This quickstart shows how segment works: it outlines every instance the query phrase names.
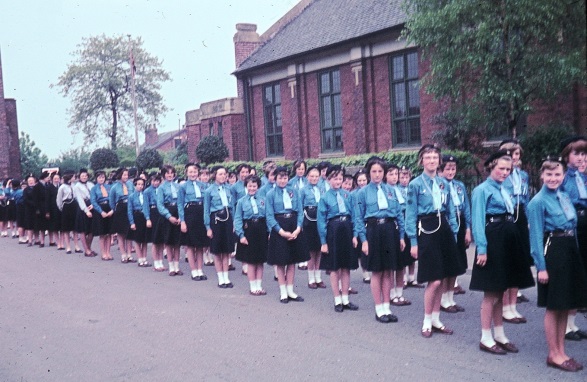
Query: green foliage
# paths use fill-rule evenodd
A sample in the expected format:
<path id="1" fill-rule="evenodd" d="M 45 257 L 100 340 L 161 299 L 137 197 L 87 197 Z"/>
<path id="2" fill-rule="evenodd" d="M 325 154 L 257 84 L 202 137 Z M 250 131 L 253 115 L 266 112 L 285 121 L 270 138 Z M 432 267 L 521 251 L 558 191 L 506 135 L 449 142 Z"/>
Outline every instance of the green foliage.
<path id="1" fill-rule="evenodd" d="M 136 149 L 134 145 L 123 145 L 125 146 L 120 146 L 115 150 L 117 155 L 119 159 L 119 166 L 129 168 L 134 166 L 137 158 L 136 153 Z"/>
<path id="2" fill-rule="evenodd" d="M 95 171 L 101 169 L 110 168 L 119 166 L 119 160 L 118 156 L 115 151 L 105 148 L 101 148 L 92 152 L 90 159 L 90 165 L 91 169 Z"/>
<path id="3" fill-rule="evenodd" d="M 147 122 L 153 123 L 168 110 L 159 92 L 163 82 L 170 80 L 170 76 L 162 67 L 162 61 L 148 53 L 143 47 L 142 38 L 131 39 L 121 35 L 112 37 L 102 36 L 85 37 L 72 54 L 74 58 L 56 84 L 50 85 L 59 87 L 63 96 L 71 98 L 72 106 L 69 110 L 70 118 L 69 126 L 75 133 L 82 132 L 87 143 L 94 142 L 100 138 L 109 137 L 111 148 L 116 149 L 121 138 L 125 137 L 129 129 L 134 128 L 133 108 L 131 96 L 132 88 L 131 68 L 129 50 L 132 45 L 136 71 L 135 77 L 138 126 L 146 126 Z"/>
<path id="4" fill-rule="evenodd" d="M 572 0 L 510 0 L 506 1 L 464 0 L 431 1 L 427 0 L 406 0 L 405 7 L 409 15 L 404 34 L 409 42 L 421 47 L 422 58 L 430 61 L 430 68 L 422 81 L 426 91 L 447 102 L 453 113 L 448 116 L 445 135 L 446 142 L 464 149 L 463 143 L 471 136 L 476 139 L 476 130 L 502 131 L 506 126 L 510 135 L 516 136 L 516 127 L 532 109 L 532 102 L 537 99 L 549 100 L 570 90 L 575 82 L 587 82 L 585 52 L 586 29 L 585 2 Z"/>
<path id="5" fill-rule="evenodd" d="M 226 145 L 220 137 L 213 135 L 207 136 L 201 139 L 196 149 L 196 155 L 199 161 L 203 163 L 212 163 L 221 162 L 228 157 L 229 153 Z"/>
<path id="6" fill-rule="evenodd" d="M 183 141 L 177 148 L 169 152 L 165 153 L 164 162 L 169 163 L 173 165 L 185 165 L 189 160 L 188 158 L 187 141 Z"/>
<path id="7" fill-rule="evenodd" d="M 19 140 L 21 172 L 23 176 L 30 174 L 37 176 L 40 174 L 42 168 L 46 166 L 49 158 L 44 154 L 41 151 L 27 133 L 21 131 Z"/>
<path id="8" fill-rule="evenodd" d="M 84 150 L 84 148 L 79 148 L 75 149 L 71 149 L 65 152 L 62 152 L 58 158 L 54 161 L 56 166 L 59 167 L 61 172 L 65 170 L 72 170 L 77 172 L 81 168 L 88 168 L 89 166 L 90 153 Z"/>
<path id="9" fill-rule="evenodd" d="M 160 168 L 163 164 L 163 158 L 157 150 L 153 149 L 147 149 L 140 153 L 136 160 L 136 165 L 139 170 L 153 168 Z"/>

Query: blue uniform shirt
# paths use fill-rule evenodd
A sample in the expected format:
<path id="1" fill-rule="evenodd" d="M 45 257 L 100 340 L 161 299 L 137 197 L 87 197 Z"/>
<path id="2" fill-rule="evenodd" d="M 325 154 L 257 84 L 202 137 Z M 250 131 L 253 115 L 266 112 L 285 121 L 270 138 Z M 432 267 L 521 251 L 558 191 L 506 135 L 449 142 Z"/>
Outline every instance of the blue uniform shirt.
<path id="1" fill-rule="evenodd" d="M 314 186 L 307 184 L 306 186 L 299 191 L 301 199 L 302 199 L 302 206 L 304 207 L 313 206 L 317 206 L 318 202 L 316 200 L 314 192 L 314 189 L 317 189 L 321 197 L 324 195 L 322 191 L 318 186 L 319 185 Z"/>
<path id="2" fill-rule="evenodd" d="M 177 204 L 177 196 L 175 198 L 173 197 L 172 188 L 176 189 L 175 190 L 175 195 L 180 195 L 179 194 L 179 185 L 172 181 L 165 181 L 159 186 L 159 190 L 156 192 L 157 196 L 156 198 L 158 211 L 165 219 L 169 219 L 172 215 L 165 205 L 168 204 Z"/>
<path id="3" fill-rule="evenodd" d="M 300 197 L 297 190 L 288 185 L 285 188 L 276 187 L 268 192 L 266 196 L 266 220 L 269 231 L 274 230 L 278 233 L 281 228 L 275 218 L 275 214 L 280 214 L 296 212 L 297 214 L 297 227 L 301 228 L 303 223 L 303 209 Z M 292 209 L 285 210 L 283 202 L 283 192 L 284 188 L 288 192 L 292 202 Z"/>
<path id="4" fill-rule="evenodd" d="M 472 231 L 478 254 L 487 254 L 487 241 L 485 233 L 486 219 L 486 215 L 499 215 L 507 213 L 507 209 L 500 190 L 501 184 L 489 177 L 473 190 L 472 199 Z"/>
<path id="5" fill-rule="evenodd" d="M 243 221 L 248 220 L 254 218 L 265 218 L 266 212 L 266 205 L 265 198 L 259 196 L 258 192 L 252 196 L 248 194 L 244 196 L 237 202 L 234 215 L 234 228 L 235 232 L 240 238 L 244 237 Z M 254 198 L 257 205 L 258 212 L 254 213 L 251 201 L 252 198 Z"/>
<path id="6" fill-rule="evenodd" d="M 228 204 L 227 208 L 232 211 L 233 207 L 232 195 L 230 191 L 230 186 L 226 183 L 222 184 L 214 183 L 205 190 L 204 197 L 204 223 L 207 229 L 210 229 L 210 214 L 221 210 L 225 208 L 222 203 L 219 191 L 222 186 L 226 194 Z"/>
<path id="7" fill-rule="evenodd" d="M 185 204 L 192 202 L 203 202 L 205 190 L 203 183 L 197 180 L 194 181 L 188 180 L 180 186 L 178 193 L 178 213 L 180 221 L 183 222 L 185 221 Z M 200 191 L 201 197 L 197 198 L 195 188 L 196 186 Z"/>
<path id="8" fill-rule="evenodd" d="M 106 184 L 103 184 L 107 191 L 107 195 L 105 198 L 103 195 L 99 184 L 95 184 L 90 191 L 90 198 L 93 209 L 100 214 L 105 211 L 103 211 L 100 205 L 105 202 L 109 202 L 110 185 Z"/>
<path id="9" fill-rule="evenodd" d="M 349 216 L 351 223 L 354 216 L 354 207 L 352 203 L 352 197 L 350 193 L 342 189 L 336 190 L 331 188 L 327 193 L 322 196 L 318 204 L 317 223 L 318 232 L 320 239 L 322 245 L 327 244 L 326 238 L 327 234 L 327 228 L 328 220 L 338 216 Z M 337 194 L 340 194 L 344 202 L 346 210 L 345 212 L 340 212 L 337 198 Z M 357 232 L 353 228 L 353 236 L 357 237 Z"/>
<path id="10" fill-rule="evenodd" d="M 566 172 L 565 177 L 561 186 L 561 190 L 567 193 L 571 200 L 575 208 L 587 209 L 587 199 L 580 199 L 579 192 L 576 183 L 575 177 L 580 176 L 584 184 L 587 184 L 586 176 L 582 174 L 575 168 L 568 167 Z"/>
<path id="11" fill-rule="evenodd" d="M 458 224 L 456 220 L 454 208 L 452 201 L 449 194 L 449 186 L 445 179 L 437 176 L 433 179 L 424 173 L 411 181 L 408 186 L 408 191 L 406 213 L 406 233 L 411 242 L 412 246 L 417 246 L 417 224 L 419 216 L 438 212 L 434 207 L 432 192 L 433 185 L 433 181 L 437 182 L 441 192 L 441 200 L 440 213 L 444 212 L 446 216 L 452 231 L 455 235 L 458 231 Z"/>
<path id="12" fill-rule="evenodd" d="M 134 224 L 134 217 L 133 215 L 134 211 L 139 210 L 144 213 L 145 219 L 150 220 L 149 211 L 148 204 L 146 204 L 146 199 L 143 191 L 139 192 L 135 190 L 128 199 L 127 210 L 127 214 L 130 225 Z M 140 197 L 141 193 L 143 196 L 143 203 L 140 202 Z"/>
<path id="13" fill-rule="evenodd" d="M 259 189 L 256 194 L 265 198 L 268 192 L 276 187 L 275 183 L 268 182 Z"/>
<path id="14" fill-rule="evenodd" d="M 403 239 L 405 232 L 404 218 L 398 201 L 395 192 L 390 185 L 383 183 L 379 183 L 387 200 L 388 208 L 384 210 L 379 208 L 377 193 L 378 191 L 376 183 L 370 183 L 356 193 L 356 197 L 354 198 L 355 206 L 354 229 L 363 243 L 367 240 L 366 236 L 365 223 L 368 218 L 396 218 L 398 225 L 399 237 Z"/>
<path id="15" fill-rule="evenodd" d="M 530 237 L 531 254 L 538 271 L 546 270 L 544 255 L 544 233 L 556 230 L 576 230 L 577 218 L 568 220 L 558 199 L 556 190 L 551 190 L 544 186 L 542 188 L 529 203 L 527 207 L 528 214 Z M 569 204 L 572 205 L 570 198 L 565 192 L 560 192 L 561 197 L 566 198 Z"/>
<path id="16" fill-rule="evenodd" d="M 300 177 L 296 175 L 289 180 L 288 185 L 298 190 L 299 191 L 309 184 L 307 178 L 305 177 Z M 300 188 L 300 184 L 301 182 L 301 186 Z"/>
<path id="17" fill-rule="evenodd" d="M 512 198 L 515 207 L 521 205 L 525 213 L 526 206 L 530 199 L 529 192 L 529 175 L 524 171 L 516 167 L 514 167 L 513 171 L 503 183 L 503 185 L 508 191 Z M 520 190 L 514 190 L 513 177 L 514 171 L 518 174 L 521 184 Z"/>
<path id="18" fill-rule="evenodd" d="M 239 180 L 233 184 L 230 188 L 230 192 L 232 196 L 232 200 L 233 208 L 235 207 L 237 202 L 244 196 L 248 193 L 247 192 L 245 185 L 244 187 L 244 182 L 243 182 Z"/>
<path id="19" fill-rule="evenodd" d="M 127 187 L 127 195 L 124 195 L 124 192 L 122 184 L 119 180 L 111 186 L 109 193 L 109 201 L 111 209 L 114 210 L 118 202 L 121 201 L 127 200 L 129 195 L 134 191 Z"/>
<path id="20" fill-rule="evenodd" d="M 460 206 L 452 205 L 455 207 L 455 211 L 459 211 L 456 215 L 458 225 L 466 224 L 467 229 L 472 229 L 472 224 L 471 207 L 470 202 L 465 185 L 460 181 L 454 179 L 451 181 L 446 180 L 449 185 L 449 193 L 450 191 L 450 184 L 452 183 L 460 201 Z M 459 221 L 459 215 L 462 214 L 465 221 Z"/>
<path id="21" fill-rule="evenodd" d="M 143 192 L 144 198 L 144 202 L 148 207 L 155 206 L 156 206 L 156 197 L 157 191 L 159 187 L 156 188 L 152 186 L 148 186 Z"/>

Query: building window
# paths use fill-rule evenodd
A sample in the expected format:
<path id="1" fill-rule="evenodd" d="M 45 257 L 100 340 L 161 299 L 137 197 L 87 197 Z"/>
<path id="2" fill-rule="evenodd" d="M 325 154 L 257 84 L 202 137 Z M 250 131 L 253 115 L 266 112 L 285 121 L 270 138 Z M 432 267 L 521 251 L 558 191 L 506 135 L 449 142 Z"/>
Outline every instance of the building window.
<path id="1" fill-rule="evenodd" d="M 419 85 L 418 74 L 418 54 L 414 50 L 397 55 L 393 55 L 390 60 L 391 95 L 392 111 L 392 120 L 393 142 L 394 146 L 412 146 L 421 144 L 420 113 Z"/>
<path id="2" fill-rule="evenodd" d="M 279 156 L 283 155 L 282 113 L 281 108 L 280 84 L 272 84 L 264 87 L 264 114 L 265 126 L 266 148 L 267 156 Z"/>
<path id="3" fill-rule="evenodd" d="M 174 138 L 174 148 L 176 149 L 180 146 L 182 142 L 181 138 Z"/>
<path id="4" fill-rule="evenodd" d="M 217 133 L 220 139 L 223 140 L 223 125 L 222 121 L 218 121 L 217 126 Z"/>
<path id="5" fill-rule="evenodd" d="M 214 125 L 213 122 L 210 122 L 209 125 L 209 135 L 212 136 L 213 134 L 214 129 Z"/>
<path id="6" fill-rule="evenodd" d="M 321 138 L 322 148 L 322 152 L 343 151 L 342 132 L 342 112 L 340 88 L 340 74 L 339 70 L 333 70 L 328 72 L 322 73 L 319 76 L 320 108 Z"/>

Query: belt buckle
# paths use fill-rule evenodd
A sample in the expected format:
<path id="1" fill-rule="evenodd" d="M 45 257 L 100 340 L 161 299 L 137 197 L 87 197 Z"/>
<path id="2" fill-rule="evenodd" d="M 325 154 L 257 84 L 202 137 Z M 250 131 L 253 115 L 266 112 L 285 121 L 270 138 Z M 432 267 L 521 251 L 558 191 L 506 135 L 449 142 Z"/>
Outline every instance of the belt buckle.
<path id="1" fill-rule="evenodd" d="M 377 224 L 379 224 L 380 225 L 385 223 L 385 218 L 378 218 L 377 220 Z"/>
<path id="2" fill-rule="evenodd" d="M 490 223 L 493 223 L 494 221 L 494 217 L 490 217 L 489 220 Z"/>

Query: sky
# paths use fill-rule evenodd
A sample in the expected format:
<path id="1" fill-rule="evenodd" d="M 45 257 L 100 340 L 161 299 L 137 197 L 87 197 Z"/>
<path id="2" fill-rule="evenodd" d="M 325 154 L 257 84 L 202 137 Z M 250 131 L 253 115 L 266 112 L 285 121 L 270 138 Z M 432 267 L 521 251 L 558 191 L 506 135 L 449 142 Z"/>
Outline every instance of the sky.
<path id="1" fill-rule="evenodd" d="M 202 103 L 236 95 L 236 78 L 230 74 L 235 70 L 233 37 L 238 23 L 257 23 L 257 33 L 262 34 L 300 0 L 84 0 L 24 0 L 14 1 L 0 0 L 0 50 L 3 73 L 5 98 L 16 98 L 19 130 L 29 134 L 38 148 L 51 159 L 57 158 L 61 153 L 84 145 L 82 134 L 74 135 L 68 125 L 71 100 L 60 95 L 58 87 L 51 88 L 73 60 L 72 54 L 83 37 L 129 35 L 142 37 L 145 50 L 163 61 L 163 68 L 171 74 L 171 81 L 164 83 L 161 92 L 165 103 L 171 110 L 159 121 L 158 132 L 172 131 L 185 124 L 185 111 L 199 108 Z M 108 142 L 106 138 L 86 148 L 106 147 Z M 139 134 L 139 141 L 144 143 L 144 134 Z"/>

